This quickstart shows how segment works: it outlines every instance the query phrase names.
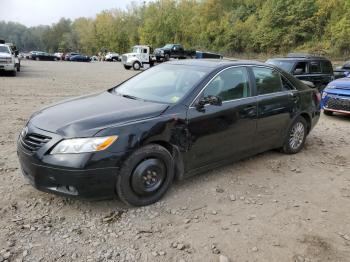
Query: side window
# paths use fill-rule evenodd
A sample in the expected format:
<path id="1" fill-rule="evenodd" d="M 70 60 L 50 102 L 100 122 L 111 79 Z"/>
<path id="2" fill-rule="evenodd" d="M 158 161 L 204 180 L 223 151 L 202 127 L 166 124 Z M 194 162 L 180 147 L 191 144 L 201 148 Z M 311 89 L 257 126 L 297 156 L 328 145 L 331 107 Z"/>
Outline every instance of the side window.
<path id="1" fill-rule="evenodd" d="M 261 67 L 254 67 L 253 70 L 255 78 L 258 95 L 268 94 L 282 91 L 282 84 L 281 77 L 279 73 L 272 69 L 265 68 Z"/>
<path id="2" fill-rule="evenodd" d="M 147 53 L 147 49 L 143 49 L 143 53 Z"/>
<path id="3" fill-rule="evenodd" d="M 222 101 L 226 101 L 248 97 L 250 96 L 249 80 L 246 68 L 231 68 L 226 70 L 225 70 L 215 77 L 209 84 L 206 88 L 203 93 L 204 97 L 211 96 L 216 96 L 221 97 Z"/>
<path id="4" fill-rule="evenodd" d="M 320 64 L 320 62 L 313 61 L 311 62 L 310 63 L 310 72 L 311 74 L 316 73 L 320 73 L 322 72 Z"/>
<path id="5" fill-rule="evenodd" d="M 327 61 L 323 61 L 321 62 L 322 70 L 323 73 L 332 74 L 333 70 L 333 68 L 331 62 Z"/>
<path id="6" fill-rule="evenodd" d="M 296 65 L 296 66 L 293 73 L 295 75 L 299 75 L 306 74 L 307 72 L 307 62 L 298 62 Z"/>

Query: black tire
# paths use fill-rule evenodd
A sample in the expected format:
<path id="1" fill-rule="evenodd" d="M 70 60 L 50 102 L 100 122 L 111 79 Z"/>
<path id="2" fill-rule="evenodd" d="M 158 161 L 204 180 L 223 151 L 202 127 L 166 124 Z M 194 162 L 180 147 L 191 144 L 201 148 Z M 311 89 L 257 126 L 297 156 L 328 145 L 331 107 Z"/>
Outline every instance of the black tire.
<path id="1" fill-rule="evenodd" d="M 132 206 L 144 206 L 152 204 L 160 200 L 170 187 L 174 177 L 174 161 L 172 156 L 167 149 L 159 145 L 154 144 L 150 144 L 139 149 L 132 154 L 124 163 L 117 178 L 116 189 L 119 198 L 125 203 Z M 157 178 L 156 182 L 151 181 L 150 183 L 155 183 L 154 185 L 146 184 L 150 181 L 145 181 L 149 175 L 150 171 L 153 174 L 153 170 L 157 170 Z"/>
<path id="2" fill-rule="evenodd" d="M 18 71 L 14 70 L 10 72 L 10 75 L 13 77 L 15 77 L 17 72 Z"/>
<path id="3" fill-rule="evenodd" d="M 131 66 L 124 65 L 124 68 L 128 70 L 132 69 L 131 68 Z"/>
<path id="4" fill-rule="evenodd" d="M 283 146 L 282 148 L 282 152 L 288 154 L 295 154 L 301 151 L 304 146 L 306 140 L 307 132 L 307 124 L 306 119 L 300 116 L 295 119 L 295 120 L 289 129 Z M 299 128 L 300 130 L 302 127 L 302 133 L 298 132 Z"/>
<path id="5" fill-rule="evenodd" d="M 141 69 L 141 64 L 140 63 L 136 61 L 135 63 L 134 61 L 132 68 L 133 66 L 133 69 L 137 71 Z"/>
<path id="6" fill-rule="evenodd" d="M 165 54 L 164 56 L 164 60 L 165 62 L 170 60 L 170 58 L 169 54 Z"/>
<path id="7" fill-rule="evenodd" d="M 333 114 L 333 112 L 328 110 L 324 110 L 323 113 L 328 116 L 332 116 Z"/>

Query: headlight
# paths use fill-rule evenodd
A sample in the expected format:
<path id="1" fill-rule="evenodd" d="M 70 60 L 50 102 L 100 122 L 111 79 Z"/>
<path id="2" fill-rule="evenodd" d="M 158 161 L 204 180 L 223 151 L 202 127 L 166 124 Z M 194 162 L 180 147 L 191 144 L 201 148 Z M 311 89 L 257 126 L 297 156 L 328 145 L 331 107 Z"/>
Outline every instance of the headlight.
<path id="1" fill-rule="evenodd" d="M 100 137 L 86 138 L 68 139 L 64 140 L 57 144 L 51 152 L 51 154 L 71 154 L 84 153 L 101 151 L 106 149 L 115 142 L 118 138 L 118 136 L 110 136 L 108 137 Z"/>
<path id="2" fill-rule="evenodd" d="M 326 86 L 326 88 L 333 89 L 337 87 L 332 85 L 327 85 L 329 86 Z"/>

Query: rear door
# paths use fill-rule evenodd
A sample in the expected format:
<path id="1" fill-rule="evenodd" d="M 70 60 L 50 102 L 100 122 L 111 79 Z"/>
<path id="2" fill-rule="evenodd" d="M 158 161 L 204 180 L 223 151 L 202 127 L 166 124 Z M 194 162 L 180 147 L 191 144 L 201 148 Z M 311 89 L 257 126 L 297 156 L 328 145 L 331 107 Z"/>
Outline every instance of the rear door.
<path id="1" fill-rule="evenodd" d="M 248 154 L 254 147 L 253 142 L 255 137 L 256 129 L 257 107 L 256 98 L 252 96 L 251 88 L 248 71 L 245 67 L 232 67 L 223 70 L 215 76 L 203 90 L 188 111 L 188 129 L 192 145 L 184 158 L 186 163 L 186 169 L 189 170 L 212 164 L 219 161 L 225 160 L 232 161 L 236 158 L 240 158 L 244 154 Z M 202 98 L 211 96 L 216 96 L 222 98 L 222 105 L 218 106 L 212 105 L 206 105 L 202 110 L 195 107 L 196 102 Z"/>
<path id="2" fill-rule="evenodd" d="M 299 99 L 296 90 L 294 90 L 292 86 L 279 72 L 274 69 L 265 67 L 252 67 L 251 70 L 255 80 L 255 85 L 257 93 L 258 118 L 257 123 L 257 134 L 255 143 L 258 151 L 262 152 L 269 149 L 279 146 L 283 142 L 284 136 L 290 124 L 294 110 Z"/>

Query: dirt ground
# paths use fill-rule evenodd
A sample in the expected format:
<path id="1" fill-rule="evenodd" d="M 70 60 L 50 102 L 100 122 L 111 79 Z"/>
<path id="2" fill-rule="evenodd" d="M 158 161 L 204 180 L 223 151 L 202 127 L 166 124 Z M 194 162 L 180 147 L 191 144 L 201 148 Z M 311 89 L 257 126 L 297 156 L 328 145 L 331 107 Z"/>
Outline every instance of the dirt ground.
<path id="1" fill-rule="evenodd" d="M 37 191 L 25 181 L 21 174 L 16 154 L 16 138 L 32 113 L 45 105 L 70 97 L 104 90 L 127 78 L 136 72 L 124 70 L 120 63 L 83 63 L 23 61 L 22 71 L 15 77 L 0 75 L 0 261 L 172 261 L 176 262 L 205 261 L 288 261 L 350 261 L 350 117 L 340 116 L 327 117 L 323 115 L 318 125 L 308 137 L 306 147 L 301 153 L 291 156 L 272 151 L 248 159 L 174 184 L 162 201 L 151 206 L 140 208 L 128 208 L 118 200 L 98 201 L 86 201 L 69 199 Z"/>

